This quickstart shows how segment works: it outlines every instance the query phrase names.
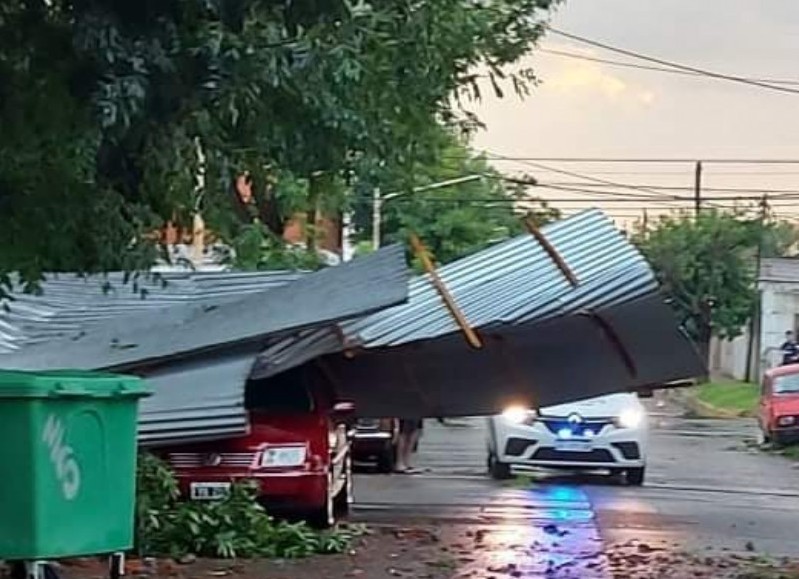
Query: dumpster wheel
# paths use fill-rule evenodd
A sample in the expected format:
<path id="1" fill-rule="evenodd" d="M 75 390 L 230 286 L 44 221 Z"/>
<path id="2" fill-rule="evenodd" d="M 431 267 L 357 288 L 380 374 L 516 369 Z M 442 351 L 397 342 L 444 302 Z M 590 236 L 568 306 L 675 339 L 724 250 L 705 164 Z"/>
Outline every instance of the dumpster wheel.
<path id="1" fill-rule="evenodd" d="M 19 561 L 11 563 L 10 576 L 11 579 L 61 579 L 61 575 L 56 566 L 46 562 L 36 563 L 31 562 L 29 563 Z"/>

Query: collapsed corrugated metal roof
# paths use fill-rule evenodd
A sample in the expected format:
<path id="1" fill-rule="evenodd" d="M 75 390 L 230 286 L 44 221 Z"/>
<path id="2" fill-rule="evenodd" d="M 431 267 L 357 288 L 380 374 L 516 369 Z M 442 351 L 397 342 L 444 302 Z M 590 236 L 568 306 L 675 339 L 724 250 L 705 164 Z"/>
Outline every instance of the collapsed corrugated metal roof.
<path id="1" fill-rule="evenodd" d="M 252 377 L 264 379 L 320 357 L 342 393 L 353 398 L 361 411 L 370 414 L 449 415 L 491 413 L 496 411 L 500 393 L 535 394 L 537 402 L 551 404 L 612 391 L 704 374 L 704 366 L 660 295 L 654 275 L 642 256 L 600 211 L 592 210 L 542 228 L 543 241 L 532 235 L 520 236 L 443 267 L 437 273 L 469 326 L 478 330 L 483 340 L 482 349 L 470 349 L 461 334 L 461 328 L 428 274 L 411 281 L 408 302 L 340 326 L 343 341 L 328 331 L 310 332 L 275 343 L 260 356 Z M 629 316 L 649 316 L 652 326 L 638 327 Z M 524 377 L 509 380 L 508 371 L 514 365 Z M 567 334 L 576 331 L 582 335 L 572 338 Z M 565 379 L 580 381 L 565 385 Z M 346 349 L 350 356 L 337 355 Z"/>
<path id="2" fill-rule="evenodd" d="M 140 416 L 140 439 L 149 444 L 210 438 L 246 433 L 247 423 L 244 407 L 244 385 L 265 338 L 282 332 L 323 327 L 403 302 L 407 297 L 408 272 L 402 246 L 391 246 L 352 262 L 290 279 L 277 274 L 264 277 L 265 291 L 241 291 L 243 282 L 255 284 L 257 277 L 246 274 L 205 274 L 186 282 L 181 291 L 176 283 L 155 307 L 146 307 L 125 292 L 117 301 L 106 294 L 101 318 L 93 318 L 85 311 L 89 306 L 72 307 L 76 303 L 84 304 L 83 293 L 96 300 L 101 293 L 93 284 L 71 287 L 51 286 L 48 314 L 60 321 L 86 313 L 85 323 L 66 323 L 56 334 L 60 339 L 46 339 L 54 335 L 45 322 L 38 339 L 15 352 L 0 355 L 0 367 L 25 370 L 78 368 L 128 370 L 146 377 L 155 394 L 142 402 Z M 15 301 L 10 315 L 22 316 Z M 70 306 L 59 311 L 56 304 Z"/>
<path id="3" fill-rule="evenodd" d="M 579 283 L 575 288 L 533 235 L 519 236 L 441 267 L 438 274 L 470 325 L 475 328 L 543 320 L 583 309 L 630 300 L 657 289 L 655 277 L 643 257 L 615 227 L 611 220 L 596 209 L 544 226 L 542 232 L 564 261 Z M 380 348 L 429 339 L 460 331 L 460 327 L 443 303 L 428 274 L 415 277 L 410 283 L 408 302 L 340 326 L 349 347 Z M 341 343 L 327 331 L 286 338 L 261 354 L 253 378 L 263 378 L 285 370 L 316 356 L 341 350 Z"/>
<path id="4" fill-rule="evenodd" d="M 408 291 L 404 249 L 398 245 L 382 249 L 374 254 L 303 276 L 293 282 L 237 298 L 210 303 L 204 300 L 154 309 L 128 316 L 116 317 L 108 323 L 95 324 L 89 331 L 81 330 L 67 335 L 55 348 L 52 343 L 27 348 L 10 359 L 16 369 L 65 368 L 102 368 L 125 369 L 250 341 L 260 341 L 266 336 L 366 314 L 405 301 Z"/>
<path id="5" fill-rule="evenodd" d="M 679 329 L 673 313 L 656 291 L 643 297 L 586 312 L 559 316 L 544 321 L 492 327 L 478 332 L 483 344 L 480 349 L 471 349 L 460 334 L 452 333 L 422 342 L 414 342 L 395 347 L 367 349 L 350 358 L 339 354 L 326 355 L 317 362 L 336 385 L 340 396 L 354 401 L 362 415 L 408 417 L 482 415 L 495 414 L 511 403 L 545 407 L 617 392 L 651 388 L 705 374 L 705 368 L 692 344 Z"/>
<path id="6" fill-rule="evenodd" d="M 298 279 L 304 273 L 287 271 L 234 273 L 230 272 L 187 272 L 178 272 L 143 274 L 131 279 L 126 274 L 118 272 L 86 277 L 73 274 L 48 274 L 40 286 L 41 294 L 25 294 L 17 284 L 7 309 L 0 308 L 0 354 L 13 352 L 32 345 L 75 335 L 105 320 L 175 305 L 195 303 L 217 304 L 284 285 Z"/>

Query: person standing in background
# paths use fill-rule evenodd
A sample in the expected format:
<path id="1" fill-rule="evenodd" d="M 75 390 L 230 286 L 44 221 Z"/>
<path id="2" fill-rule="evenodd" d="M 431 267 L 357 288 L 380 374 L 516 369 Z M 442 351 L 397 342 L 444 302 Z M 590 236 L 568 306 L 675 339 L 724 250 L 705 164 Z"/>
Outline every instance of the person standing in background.
<path id="1" fill-rule="evenodd" d="M 785 342 L 781 345 L 780 349 L 782 353 L 782 363 L 783 365 L 799 363 L 799 344 L 796 342 L 793 331 L 789 330 L 785 334 Z"/>
<path id="2" fill-rule="evenodd" d="M 397 446 L 397 459 L 395 472 L 401 474 L 418 474 L 420 470 L 411 466 L 411 462 L 412 456 L 417 445 L 423 429 L 423 419 L 400 419 L 399 430 L 399 434 Z"/>

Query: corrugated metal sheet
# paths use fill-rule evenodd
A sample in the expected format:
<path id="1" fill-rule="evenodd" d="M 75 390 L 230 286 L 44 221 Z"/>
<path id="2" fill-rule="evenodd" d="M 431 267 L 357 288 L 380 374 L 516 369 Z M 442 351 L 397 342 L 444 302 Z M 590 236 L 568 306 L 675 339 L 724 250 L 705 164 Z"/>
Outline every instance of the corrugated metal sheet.
<path id="1" fill-rule="evenodd" d="M 248 341 L 260 341 L 267 336 L 363 315 L 405 301 L 408 292 L 404 248 L 396 245 L 336 267 L 330 267 L 302 277 L 292 283 L 249 294 L 239 299 L 222 299 L 218 304 L 202 300 L 184 305 L 177 305 L 112 319 L 110 323 L 97 324 L 88 331 L 69 335 L 56 348 L 49 344 L 27 348 L 10 359 L 17 369 L 62 368 L 104 368 L 125 369 L 213 349 L 218 349 Z"/>
<path id="2" fill-rule="evenodd" d="M 176 272 L 142 275 L 134 281 L 125 282 L 126 276 L 122 273 L 83 277 L 72 274 L 48 274 L 45 282 L 41 283 L 42 295 L 24 294 L 18 286 L 12 294 L 15 299 L 7 303 L 8 309 L 0 309 L 0 354 L 17 351 L 26 346 L 76 335 L 105 320 L 170 306 L 201 303 L 217 304 L 278 287 L 299 279 L 303 274 L 299 272 L 278 271 L 246 273 L 236 272 Z"/>
<path id="3" fill-rule="evenodd" d="M 574 289 L 547 253 L 531 235 L 523 235 L 491 247 L 440 268 L 438 273 L 469 323 L 474 328 L 539 321 L 589 308 L 598 308 L 640 297 L 658 289 L 654 274 L 642 256 L 615 227 L 612 221 L 598 210 L 590 210 L 543 227 L 542 232 L 568 265 L 580 283 Z M 365 348 L 389 347 L 433 338 L 461 331 L 426 274 L 413 279 L 409 285 L 409 297 L 406 303 L 340 326 L 350 345 Z M 286 340 L 265 351 L 260 357 L 254 374 L 258 377 L 265 377 L 286 370 L 315 356 L 340 350 L 341 346 L 325 332 Z"/>
<path id="4" fill-rule="evenodd" d="M 140 401 L 139 442 L 147 447 L 171 443 L 223 438 L 242 434 L 248 431 L 248 419 L 244 407 L 244 386 L 257 351 L 249 350 L 225 355 L 219 355 L 207 358 L 198 357 L 165 365 L 145 374 L 148 386 L 153 391 L 153 395 Z"/>
<path id="5" fill-rule="evenodd" d="M 257 291 L 258 275 L 228 273 L 178 277 L 148 306 L 127 291 L 119 298 L 104 295 L 95 282 L 86 284 L 67 277 L 67 288 L 63 281 L 51 280 L 45 288 L 46 309 L 32 296 L 14 303 L 11 316 L 18 321 L 23 314 L 15 307 L 24 301 L 32 312 L 46 311 L 45 320 L 34 320 L 34 327 L 17 323 L 35 337 L 18 350 L 0 356 L 0 367 L 11 369 L 112 369 L 130 371 L 147 377 L 156 394 L 143 402 L 139 420 L 140 438 L 146 444 L 184 442 L 246 433 L 247 422 L 244 407 L 244 385 L 266 337 L 283 332 L 325 327 L 335 322 L 361 316 L 406 300 L 408 272 L 402 246 L 392 246 L 342 265 L 300 276 L 279 274 L 264 277 L 266 290 Z M 88 312 L 93 299 L 102 303 L 100 314 Z M 55 333 L 45 321 L 57 320 Z"/>
<path id="6" fill-rule="evenodd" d="M 479 332 L 484 345 L 480 350 L 471 349 L 460 334 L 452 333 L 429 340 L 385 348 L 366 349 L 349 358 L 338 354 L 325 355 L 320 361 L 328 375 L 336 382 L 339 395 L 354 402 L 360 414 L 367 416 L 395 416 L 411 418 L 431 416 L 491 415 L 511 404 L 549 406 L 611 393 L 655 386 L 705 374 L 704 367 L 693 345 L 678 328 L 674 315 L 658 293 L 654 292 L 629 302 L 619 303 L 597 310 L 611 327 L 622 348 L 591 317 L 584 315 L 563 315 L 545 321 L 501 326 Z"/>
<path id="7" fill-rule="evenodd" d="M 644 258 L 618 231 L 611 220 L 594 209 L 544 227 L 542 231 L 580 281 L 578 288 L 573 288 L 549 256 L 531 235 L 520 236 L 443 267 L 439 271 L 439 275 L 472 327 L 480 328 L 490 324 L 520 323 L 560 315 L 589 306 L 631 299 L 657 287 L 654 276 Z M 457 325 L 426 275 L 417 278 L 411 283 L 408 302 L 345 326 L 346 334 L 366 347 L 382 347 L 427 339 L 459 330 Z"/>
<path id="8" fill-rule="evenodd" d="M 353 399 L 361 412 L 370 415 L 440 416 L 496 412 L 509 399 L 528 396 L 537 403 L 548 405 L 610 392 L 636 388 L 705 374 L 705 367 L 659 292 L 655 276 L 643 257 L 600 211 L 588 211 L 543 228 L 543 233 L 580 283 L 574 288 L 547 252 L 530 234 L 515 238 L 441 268 L 438 273 L 471 326 L 478 330 L 484 347 L 472 350 L 427 274 L 411 281 L 408 302 L 340 326 L 343 341 L 333 339 L 331 331 L 313 332 L 280 341 L 262 353 L 252 375 L 263 379 L 320 357 L 341 394 Z M 355 356 L 341 356 L 341 350 L 351 348 Z"/>

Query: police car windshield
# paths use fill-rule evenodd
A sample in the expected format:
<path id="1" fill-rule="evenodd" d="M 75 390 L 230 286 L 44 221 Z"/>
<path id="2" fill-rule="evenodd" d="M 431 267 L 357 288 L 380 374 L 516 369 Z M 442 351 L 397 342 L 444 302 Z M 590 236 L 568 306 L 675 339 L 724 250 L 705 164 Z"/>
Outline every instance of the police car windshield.
<path id="1" fill-rule="evenodd" d="M 787 375 L 779 376 L 775 378 L 773 388 L 775 394 L 788 394 L 799 393 L 799 374 L 791 374 Z"/>

